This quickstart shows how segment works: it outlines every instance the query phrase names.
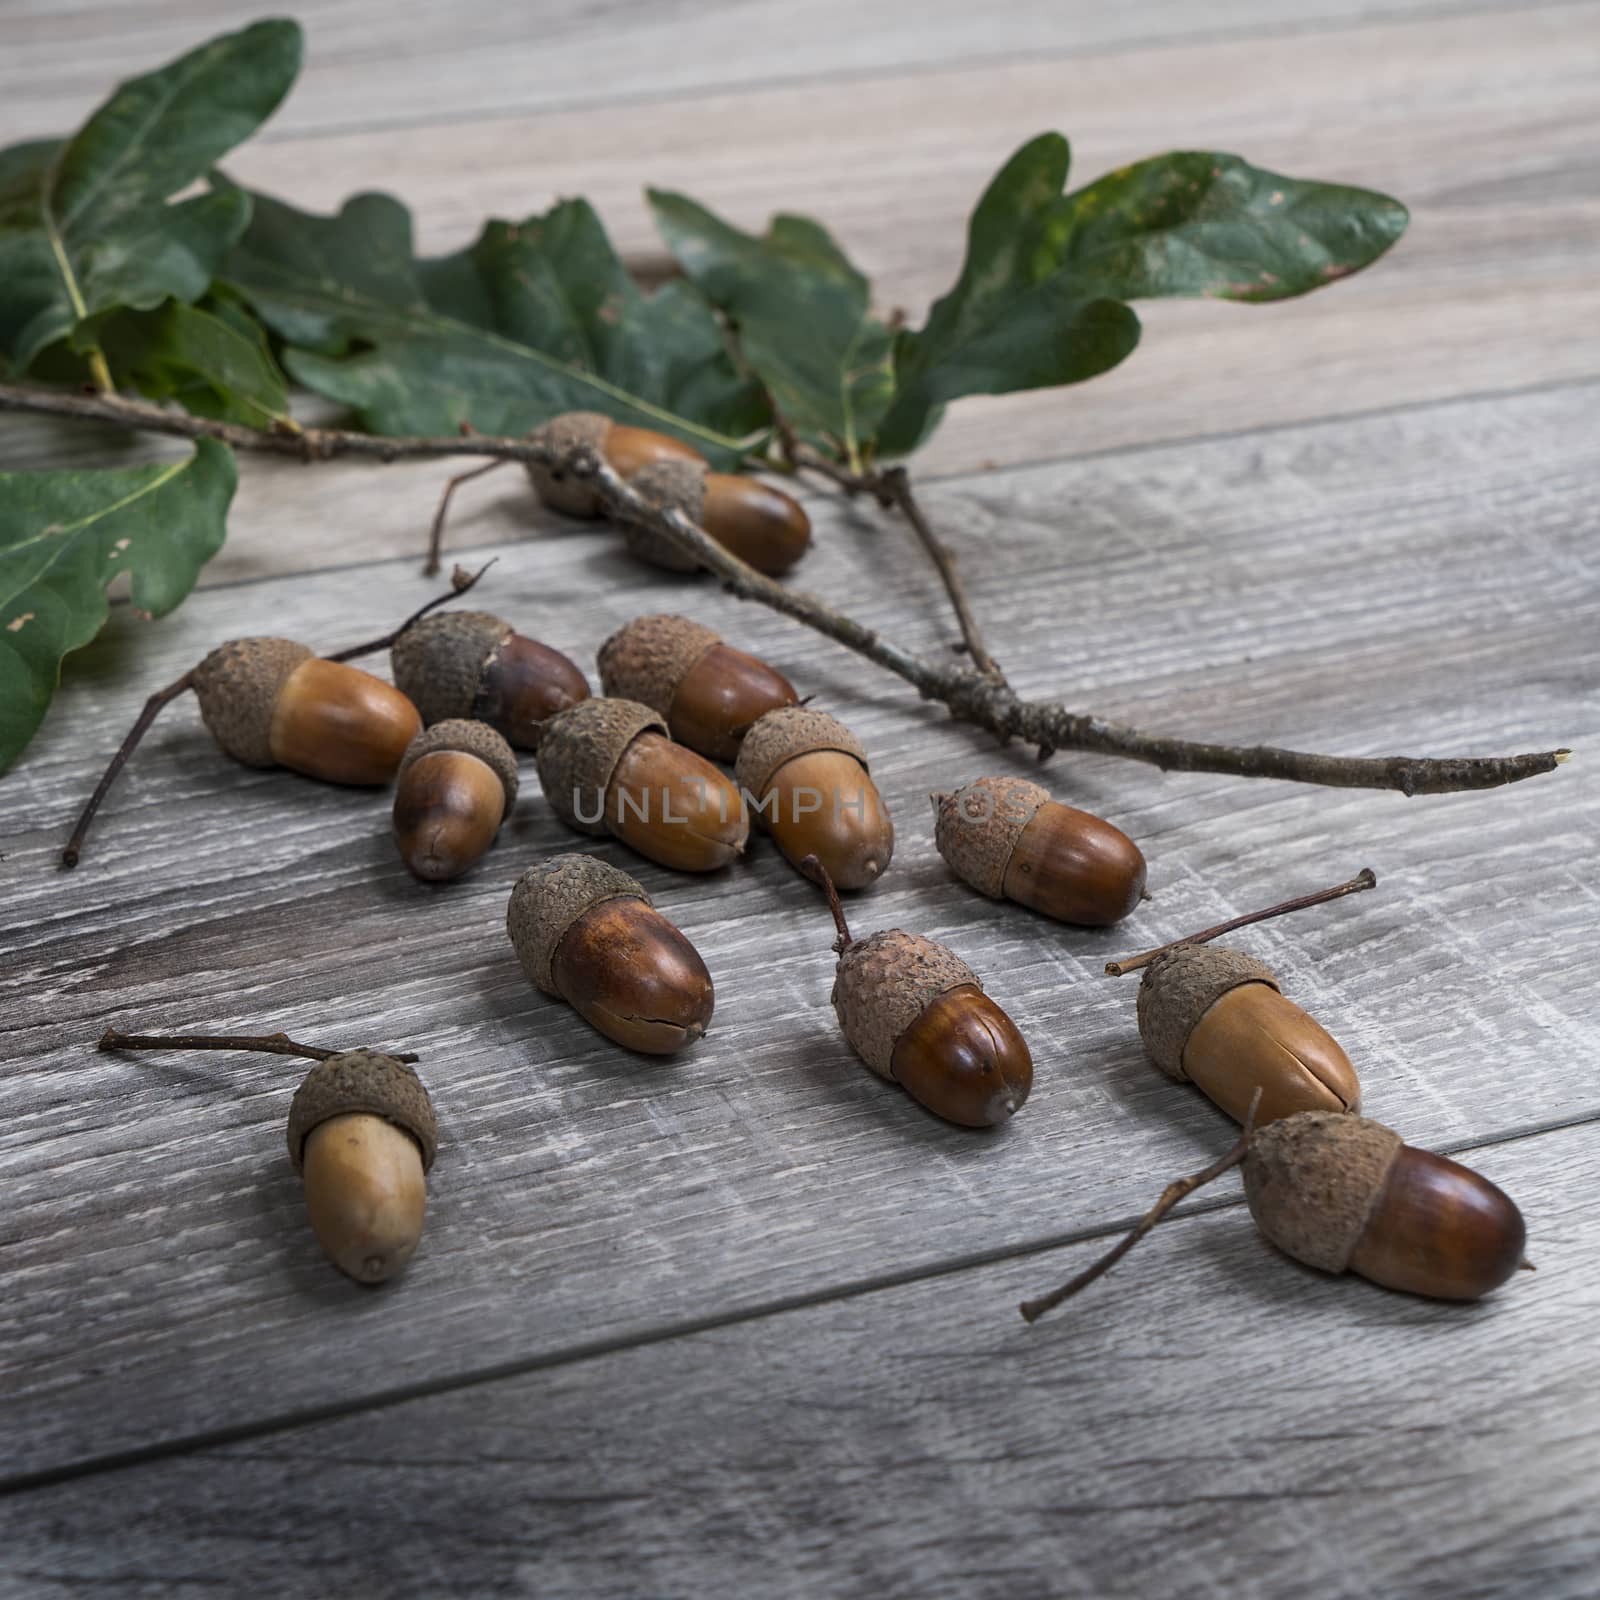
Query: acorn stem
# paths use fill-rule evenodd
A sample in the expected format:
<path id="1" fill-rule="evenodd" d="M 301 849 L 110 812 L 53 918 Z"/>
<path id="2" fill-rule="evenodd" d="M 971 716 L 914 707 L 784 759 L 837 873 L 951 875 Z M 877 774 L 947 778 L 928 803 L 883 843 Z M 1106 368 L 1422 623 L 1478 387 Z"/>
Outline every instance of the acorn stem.
<path id="1" fill-rule="evenodd" d="M 327 655 L 323 659 L 334 662 L 344 662 L 389 648 L 413 626 L 439 607 L 468 592 L 495 563 L 496 558 L 492 558 L 475 573 L 468 574 L 464 569 L 458 566 L 452 575 L 451 586 L 447 592 L 434 598 L 419 608 L 395 629 L 380 638 Z"/>
<path id="2" fill-rule="evenodd" d="M 1230 1149 L 1205 1169 L 1169 1184 L 1158 1200 L 1116 1245 L 1070 1281 L 1042 1297 L 1022 1302 L 1019 1309 L 1024 1319 L 1031 1323 L 1092 1283 L 1118 1262 L 1182 1200 L 1241 1162 L 1246 1155 L 1252 1134 L 1255 1114 L 1262 1092 L 1257 1087 L 1238 1139 Z"/>
<path id="3" fill-rule="evenodd" d="M 236 1050 L 300 1057 L 320 1061 L 346 1052 L 298 1043 L 281 1031 L 265 1036 L 207 1035 L 134 1035 L 108 1028 L 97 1043 L 100 1051 L 155 1049 Z M 394 1060 L 403 1063 L 415 1063 L 421 1058 L 414 1053 L 384 1052 Z"/>
<path id="4" fill-rule="evenodd" d="M 78 864 L 82 846 L 98 810 L 123 767 L 156 718 L 168 703 L 190 689 L 194 681 L 194 669 L 190 669 L 172 684 L 150 696 L 107 768 L 80 815 L 61 857 L 62 867 L 71 869 Z"/>
<path id="5" fill-rule="evenodd" d="M 441 496 L 431 527 L 427 558 L 423 571 L 425 576 L 434 576 L 441 566 L 442 541 L 452 498 L 457 488 L 464 483 L 485 475 L 508 463 L 508 458 L 493 459 L 485 464 L 455 475 L 448 479 Z"/>
<path id="6" fill-rule="evenodd" d="M 826 895 L 838 935 L 833 948 L 842 955 L 853 943 L 837 890 L 829 873 L 815 854 L 808 854 L 799 864 L 801 872 L 822 887 Z"/>
<path id="7" fill-rule="evenodd" d="M 1234 918 L 1203 931 L 1128 958 L 1107 963 L 1104 969 L 1106 975 L 1119 977 L 1145 967 L 1158 957 L 1181 946 L 1205 943 L 1239 928 L 1324 903 L 1375 887 L 1378 880 L 1371 868 L 1363 868 L 1355 877 L 1343 883 Z"/>

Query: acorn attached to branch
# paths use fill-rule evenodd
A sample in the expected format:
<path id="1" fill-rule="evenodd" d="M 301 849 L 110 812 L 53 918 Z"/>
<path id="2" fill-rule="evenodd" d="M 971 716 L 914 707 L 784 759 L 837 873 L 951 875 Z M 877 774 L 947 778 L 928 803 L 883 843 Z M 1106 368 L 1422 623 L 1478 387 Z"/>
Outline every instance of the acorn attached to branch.
<path id="1" fill-rule="evenodd" d="M 648 1054 L 672 1054 L 703 1036 L 715 1005 L 712 979 L 690 940 L 656 910 L 640 885 L 630 875 L 593 857 L 565 853 L 524 872 L 510 893 L 506 928 L 525 974 L 543 992 L 563 999 L 603 1035 L 628 1048 Z"/>
<path id="2" fill-rule="evenodd" d="M 644 468 L 629 479 L 630 486 L 654 506 L 677 510 L 701 527 L 709 537 L 759 572 L 775 577 L 786 573 L 805 555 L 811 543 L 811 526 L 804 508 L 786 493 L 751 477 L 712 472 L 702 461 L 664 460 Z M 651 563 L 672 571 L 696 571 L 698 563 L 649 528 L 629 521 L 619 523 L 630 552 Z"/>
<path id="3" fill-rule="evenodd" d="M 894 849 L 894 829 L 889 812 L 870 776 L 864 747 L 844 724 L 825 712 L 793 705 L 766 713 L 744 736 L 736 766 L 736 780 L 787 859 L 799 868 L 808 856 L 816 856 L 837 889 L 859 890 L 875 882 L 889 866 Z"/>
<path id="4" fill-rule="evenodd" d="M 666 718 L 673 739 L 711 760 L 734 761 L 748 729 L 769 710 L 798 703 L 799 697 L 786 678 L 758 658 L 725 644 L 713 630 L 678 615 L 654 615 L 636 618 L 608 638 L 599 649 L 598 662 L 604 694 L 644 703 Z"/>
<path id="5" fill-rule="evenodd" d="M 671 436 L 651 430 L 617 423 L 603 413 L 569 412 L 553 418 L 533 431 L 529 438 L 568 454 L 583 446 L 595 450 L 624 480 L 659 462 L 680 461 L 705 465 L 705 458 L 690 445 Z M 603 515 L 604 504 L 589 482 L 558 469 L 529 464 L 528 473 L 540 501 L 548 507 L 574 517 L 593 518 Z"/>
<path id="6" fill-rule="evenodd" d="M 599 698 L 578 703 L 546 724 L 536 757 L 544 796 L 558 816 L 572 828 L 597 836 L 611 834 L 656 863 L 679 871 L 710 872 L 731 863 L 744 851 L 749 822 L 738 792 L 715 766 L 667 737 L 667 722 L 649 707 L 631 700 Z"/>
<path id="7" fill-rule="evenodd" d="M 1110 926 L 1126 916 L 1140 903 L 1146 880 L 1146 862 L 1136 843 L 1100 817 L 1057 803 L 1043 786 L 1018 777 L 990 777 L 977 780 L 952 793 L 931 795 L 936 821 L 936 848 L 959 877 L 989 897 L 1009 899 L 1060 921 L 1087 926 Z"/>
<path id="8" fill-rule="evenodd" d="M 458 878 L 488 851 L 516 800 L 519 778 L 516 756 L 503 736 L 483 722 L 452 718 L 427 727 L 412 740 L 400 765 L 393 814 L 394 833 L 402 859 L 415 876 L 432 882 Z"/>

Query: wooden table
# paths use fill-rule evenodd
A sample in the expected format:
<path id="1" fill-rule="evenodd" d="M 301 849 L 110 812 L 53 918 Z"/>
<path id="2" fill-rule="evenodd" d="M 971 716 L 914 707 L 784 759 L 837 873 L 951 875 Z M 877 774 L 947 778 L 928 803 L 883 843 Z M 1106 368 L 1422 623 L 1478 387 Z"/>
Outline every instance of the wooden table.
<path id="1" fill-rule="evenodd" d="M 900 826 L 895 870 L 851 914 L 954 943 L 1033 1041 L 1040 1080 L 1016 1124 L 984 1137 L 941 1126 L 851 1058 L 828 1007 L 831 932 L 816 896 L 766 847 L 712 883 L 628 863 L 702 949 L 719 986 L 714 1033 L 672 1065 L 627 1060 L 521 978 L 501 928 L 506 889 L 523 866 L 574 843 L 533 793 L 475 877 L 440 890 L 410 880 L 389 843 L 386 799 L 230 765 L 183 707 L 146 742 L 74 876 L 53 864 L 72 811 L 143 697 L 226 636 L 279 631 L 328 650 L 383 629 L 427 596 L 415 553 L 448 466 L 246 464 L 227 545 L 181 612 L 152 628 L 121 607 L 100 641 L 72 659 L 45 730 L 3 788 L 4 1079 L 0 1079 L 0 1588 L 8 1595 L 1046 1595 L 1593 1596 L 1600 1581 L 1600 1247 L 1599 898 L 1600 592 L 1593 529 L 1600 478 L 1600 194 L 1594 186 L 1600 5 L 1234 0 L 1213 7 L 918 3 L 455 7 L 307 0 L 308 68 L 288 108 L 229 170 L 317 208 L 360 188 L 390 187 L 414 206 L 421 248 L 454 248 L 487 213 L 522 217 L 561 193 L 591 195 L 634 260 L 660 259 L 638 193 L 646 180 L 684 188 L 748 226 L 781 207 L 825 217 L 893 304 L 919 310 L 954 274 L 966 212 L 988 172 L 1028 134 L 1063 127 L 1082 176 L 1172 145 L 1236 149 L 1267 165 L 1396 192 L 1415 220 L 1391 258 L 1335 292 L 1268 308 L 1151 303 L 1136 359 L 1078 391 L 959 405 L 920 466 L 927 507 L 961 556 L 977 609 L 1017 687 L 1166 731 L 1370 754 L 1579 749 L 1573 765 L 1506 791 L 1424 800 L 1195 776 L 1063 755 L 1046 772 L 1058 795 L 1121 823 L 1150 856 L 1153 899 L 1114 935 L 1062 929 L 956 886 L 932 849 L 927 790 L 1030 765 L 779 616 L 631 564 L 607 531 L 556 522 L 509 473 L 466 491 L 454 537 L 471 558 L 498 557 L 481 602 L 586 662 L 610 629 L 642 610 L 685 610 L 768 657 L 863 735 Z M 1426 1304 L 1295 1267 L 1257 1237 L 1231 1175 L 1074 1306 L 1029 1329 L 1014 1305 L 1083 1266 L 1175 1177 L 1227 1146 L 1231 1125 L 1148 1064 L 1134 1029 L 1132 984 L 1100 977 L 1103 960 L 1369 865 L 1380 891 L 1246 937 L 1360 1064 L 1370 1111 L 1421 1145 L 1461 1152 L 1521 1200 L 1538 1269 L 1478 1307 Z M 259 1031 L 417 1048 L 444 1126 L 423 1249 L 403 1281 L 374 1293 L 341 1279 L 311 1242 L 281 1134 L 297 1064 L 261 1057 L 96 1055 L 104 1026 Z M 253 7 L 186 2 L 0 16 L 5 140 L 72 125 L 119 75 L 163 59 Z M 900 525 L 818 493 L 804 584 L 922 650 L 952 636 L 935 579 Z M 6 466 L 135 460 L 171 446 L 14 419 L 0 433 Z"/>

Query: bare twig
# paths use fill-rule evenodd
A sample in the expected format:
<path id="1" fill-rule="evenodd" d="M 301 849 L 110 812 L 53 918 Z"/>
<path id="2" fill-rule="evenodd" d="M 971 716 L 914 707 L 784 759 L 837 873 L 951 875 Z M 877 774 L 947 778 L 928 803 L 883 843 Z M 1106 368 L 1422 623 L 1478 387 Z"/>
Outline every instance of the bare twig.
<path id="1" fill-rule="evenodd" d="M 828 871 L 815 854 L 809 854 L 799 863 L 800 871 L 819 885 L 824 891 L 835 926 L 837 936 L 833 947 L 836 953 L 843 954 L 853 942 L 837 889 Z"/>
<path id="2" fill-rule="evenodd" d="M 503 460 L 495 460 L 448 478 L 440 498 L 431 527 L 427 558 L 423 570 L 425 576 L 436 575 L 441 564 L 442 541 L 451 503 L 457 488 L 463 484 L 497 470 L 509 463 Z"/>
<path id="3" fill-rule="evenodd" d="M 1378 880 L 1371 868 L 1363 868 L 1354 878 L 1326 889 L 1287 900 L 1267 908 L 1241 915 L 1198 933 L 1124 959 L 1108 962 L 1103 970 L 1108 976 L 1120 977 L 1147 966 L 1160 956 L 1181 946 L 1205 943 L 1237 929 L 1374 888 Z"/>
<path id="4" fill-rule="evenodd" d="M 396 628 L 376 639 L 327 655 L 324 659 L 335 662 L 345 662 L 389 648 L 414 625 L 435 610 L 470 591 L 495 562 L 494 557 L 475 573 L 468 573 L 461 567 L 455 568 L 450 589 L 421 606 Z"/>
<path id="5" fill-rule="evenodd" d="M 297 1043 L 281 1032 L 260 1036 L 174 1035 L 134 1035 L 108 1029 L 97 1042 L 100 1051 L 160 1049 L 225 1050 L 247 1051 L 305 1058 L 320 1061 L 347 1052 Z M 384 1052 L 394 1060 L 404 1063 L 416 1063 L 421 1058 L 414 1053 Z"/>
<path id="6" fill-rule="evenodd" d="M 588 480 L 609 512 L 669 541 L 719 578 L 727 592 L 783 613 L 904 679 L 925 699 L 943 702 L 954 714 L 1006 740 L 1019 739 L 1045 753 L 1073 749 L 1118 756 L 1172 770 L 1273 778 L 1341 787 L 1369 787 L 1416 795 L 1492 788 L 1551 771 L 1571 754 L 1566 748 L 1498 758 L 1339 757 L 1264 746 L 1236 746 L 1155 735 L 1051 701 L 1027 700 L 968 662 L 945 662 L 917 656 L 813 596 L 765 577 L 734 556 L 682 513 L 647 502 L 589 448 L 564 451 L 541 441 L 474 435 L 426 438 L 382 437 L 324 429 L 307 429 L 299 434 L 270 433 L 177 412 L 120 397 L 97 397 L 0 383 L 0 408 L 111 422 L 186 437 L 215 437 L 231 444 L 314 460 L 353 455 L 379 461 L 473 455 L 556 467 Z"/>

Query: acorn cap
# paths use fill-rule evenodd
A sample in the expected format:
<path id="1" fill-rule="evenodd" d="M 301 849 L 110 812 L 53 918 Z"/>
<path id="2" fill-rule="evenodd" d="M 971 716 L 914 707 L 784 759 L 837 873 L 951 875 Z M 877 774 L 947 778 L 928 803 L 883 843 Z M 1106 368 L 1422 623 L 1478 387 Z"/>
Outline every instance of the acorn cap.
<path id="1" fill-rule="evenodd" d="M 721 640 L 715 631 L 682 616 L 666 614 L 638 617 L 610 636 L 601 646 L 597 656 L 604 694 L 630 699 L 646 705 L 668 717 L 677 688 L 697 662 Z"/>
<path id="2" fill-rule="evenodd" d="M 418 733 L 407 747 L 396 775 L 397 781 L 412 764 L 425 756 L 443 751 L 458 751 L 475 756 L 491 768 L 500 779 L 505 795 L 504 814 L 509 814 L 515 802 L 519 785 L 519 773 L 517 759 L 510 745 L 500 733 L 485 723 L 468 719 L 452 718 L 435 724 Z"/>
<path id="3" fill-rule="evenodd" d="M 709 467 L 703 462 L 676 458 L 654 462 L 638 471 L 628 480 L 630 487 L 657 506 L 678 510 L 698 525 L 701 521 Z M 632 554 L 665 570 L 691 572 L 699 570 L 700 562 L 663 538 L 657 531 L 620 516 L 618 522 L 628 549 Z"/>
<path id="4" fill-rule="evenodd" d="M 1001 899 L 1006 868 L 1018 839 L 1041 807 L 1053 798 L 1046 789 L 1024 778 L 1000 776 L 977 779 L 951 794 L 931 794 L 936 826 L 935 843 L 940 854 L 961 879 L 991 898 Z"/>
<path id="5" fill-rule="evenodd" d="M 631 700 L 599 697 L 585 700 L 563 710 L 547 722 L 535 757 L 543 791 L 553 810 L 568 826 L 599 837 L 609 832 L 603 819 L 603 803 L 616 767 L 631 742 L 645 730 L 668 734 L 667 722 L 650 707 Z M 576 810 L 576 797 L 593 793 L 600 796 L 599 819 L 579 819 Z"/>
<path id="6" fill-rule="evenodd" d="M 391 664 L 395 685 L 415 704 L 426 726 L 451 718 L 471 718 L 475 713 L 481 680 L 492 656 L 514 632 L 510 624 L 491 614 L 472 611 L 451 611 L 428 616 L 405 630 L 391 647 Z"/>
<path id="7" fill-rule="evenodd" d="M 592 485 L 558 468 L 549 468 L 529 463 L 527 469 L 539 499 L 544 505 L 572 516 L 591 518 L 600 514 L 601 504 Z M 585 446 L 600 452 L 613 421 L 604 414 L 592 412 L 569 412 L 552 418 L 528 435 L 532 441 L 548 444 L 564 454 Z"/>
<path id="8" fill-rule="evenodd" d="M 594 857 L 572 853 L 555 856 L 525 871 L 512 888 L 506 917 L 507 930 L 525 974 L 543 993 L 560 995 L 553 978 L 553 964 L 558 947 L 571 925 L 595 905 L 616 898 L 638 899 L 648 906 L 652 903 L 642 886 L 626 872 Z"/>
<path id="9" fill-rule="evenodd" d="M 424 1173 L 431 1169 L 437 1150 L 437 1123 L 429 1095 L 414 1071 L 390 1055 L 359 1049 L 339 1053 L 317 1063 L 302 1081 L 293 1098 L 289 1112 L 287 1138 L 289 1156 L 296 1172 L 302 1171 L 305 1141 L 317 1126 L 337 1116 L 356 1113 L 376 1115 L 409 1133 L 420 1147 Z"/>
<path id="10" fill-rule="evenodd" d="M 946 946 L 913 933 L 895 929 L 875 933 L 849 945 L 840 957 L 831 998 L 846 1038 L 868 1067 L 881 1076 L 892 1079 L 891 1062 L 898 1040 L 934 999 L 950 990 L 969 984 L 981 990 L 981 982 L 969 967 Z"/>
<path id="11" fill-rule="evenodd" d="M 842 723 L 826 712 L 796 705 L 775 708 L 758 719 L 744 736 L 735 767 L 736 782 L 749 793 L 763 798 L 783 765 L 796 757 L 814 751 L 838 751 L 854 757 L 866 770 L 869 766 L 865 750 L 854 734 Z"/>
<path id="12" fill-rule="evenodd" d="M 1274 1245 L 1299 1261 L 1332 1273 L 1344 1272 L 1380 1199 L 1391 1170 L 1405 1143 L 1398 1134 L 1380 1123 L 1346 1113 L 1306 1111 L 1280 1119 L 1252 1133 L 1242 1171 L 1247 1202 L 1258 1227 Z"/>
<path id="13" fill-rule="evenodd" d="M 1139 1032 L 1156 1064 L 1177 1081 L 1189 1081 L 1181 1059 L 1190 1034 L 1206 1012 L 1223 994 L 1246 983 L 1259 982 L 1279 991 L 1277 976 L 1268 965 L 1240 951 L 1212 945 L 1184 944 L 1157 958 L 1144 970 L 1136 1001 Z"/>
<path id="14" fill-rule="evenodd" d="M 302 644 L 278 638 L 256 637 L 228 641 L 207 655 L 194 671 L 194 685 L 204 722 L 222 749 L 236 760 L 254 767 L 276 766 L 269 739 L 277 696 L 290 675 L 315 653 Z"/>

